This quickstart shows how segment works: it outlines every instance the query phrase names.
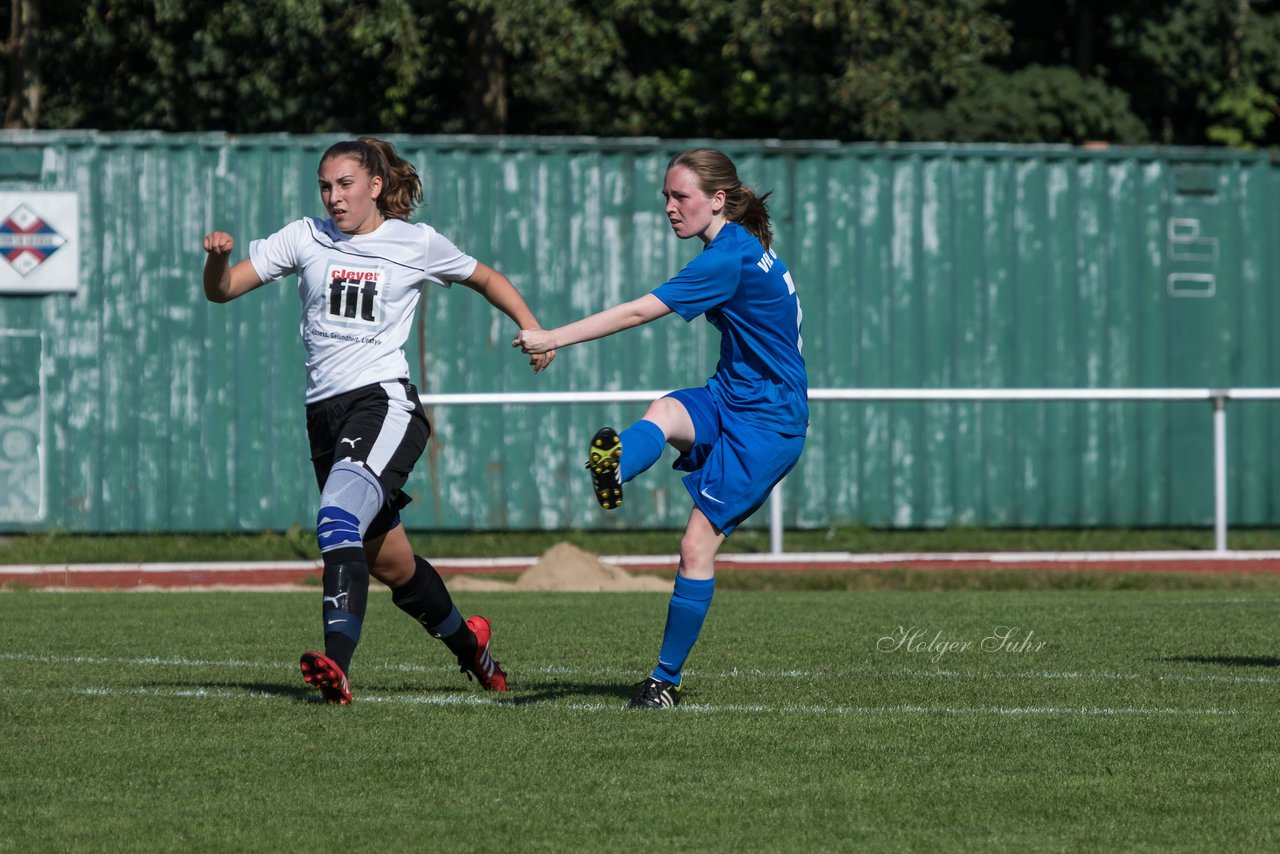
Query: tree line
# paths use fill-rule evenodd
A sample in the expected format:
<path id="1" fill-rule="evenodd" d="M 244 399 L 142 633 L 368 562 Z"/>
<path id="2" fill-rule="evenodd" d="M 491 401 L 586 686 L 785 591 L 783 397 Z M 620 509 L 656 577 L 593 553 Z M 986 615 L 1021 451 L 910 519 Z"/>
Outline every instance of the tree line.
<path id="1" fill-rule="evenodd" d="M 843 0 L 135 0 L 3 0 L 0 21 L 9 20 L 4 64 L 7 128 L 323 133 L 516 134 L 919 141 L 1219 145 L 1245 148 L 1280 144 L 1280 3 L 1261 0 Z"/>

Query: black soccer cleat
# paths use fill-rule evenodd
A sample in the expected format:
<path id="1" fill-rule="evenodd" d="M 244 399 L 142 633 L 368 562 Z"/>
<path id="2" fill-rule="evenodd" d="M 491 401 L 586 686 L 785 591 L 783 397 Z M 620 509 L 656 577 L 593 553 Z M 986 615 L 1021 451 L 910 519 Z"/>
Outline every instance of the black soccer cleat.
<path id="1" fill-rule="evenodd" d="M 670 708 L 675 706 L 680 702 L 682 689 L 680 685 L 650 676 L 636 685 L 636 689 L 627 707 L 632 709 L 639 708 Z"/>
<path id="2" fill-rule="evenodd" d="M 595 434 L 591 442 L 588 461 L 585 466 L 591 471 L 593 493 L 600 506 L 606 510 L 615 509 L 622 503 L 623 497 L 622 485 L 619 476 L 619 468 L 622 449 L 621 442 L 616 432 L 611 427 L 602 427 Z"/>

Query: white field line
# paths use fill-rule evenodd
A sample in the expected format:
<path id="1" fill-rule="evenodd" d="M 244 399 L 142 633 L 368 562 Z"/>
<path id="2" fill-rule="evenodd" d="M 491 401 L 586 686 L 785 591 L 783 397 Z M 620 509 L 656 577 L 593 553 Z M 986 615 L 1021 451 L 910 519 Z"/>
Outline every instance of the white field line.
<path id="1" fill-rule="evenodd" d="M 1029 717 L 1037 716 L 1138 717 L 1174 717 L 1236 716 L 1241 713 L 1234 709 L 1192 709 L 1165 707 L 1033 706 L 931 706 L 909 705 L 871 706 L 808 706 L 684 703 L 671 711 L 686 714 L 764 714 L 838 716 L 880 716 L 913 715 Z M 607 712 L 629 712 L 622 703 L 562 703 L 551 700 L 523 702 L 472 695 L 437 694 L 407 694 L 385 695 L 363 693 L 357 696 L 356 704 L 423 705 L 445 707 L 471 706 L 538 708 L 592 713 Z M 164 699 L 227 700 L 254 699 L 295 702 L 295 695 L 264 692 L 238 692 L 219 689 L 170 689 L 138 688 L 122 689 L 102 686 L 71 689 L 73 695 L 89 697 L 142 697 Z M 14 693 L 8 689 L 0 688 L 0 695 Z"/>
<path id="2" fill-rule="evenodd" d="M 888 671 L 886 675 L 920 679 L 960 679 L 1004 682 L 1052 680 L 1109 681 L 1140 681 L 1245 684 L 1280 684 L 1280 676 L 1232 676 L 1212 674 L 1172 674 L 1034 670 L 1011 672 L 1000 671 L 926 670 L 902 668 Z M 294 671 L 293 662 L 189 659 L 184 657 L 145 657 L 129 658 L 90 656 L 57 656 L 23 653 L 0 653 L 0 662 L 16 662 L 34 664 L 72 664 L 98 666 L 181 667 Z M 690 677 L 704 679 L 787 679 L 808 680 L 876 673 L 871 667 L 839 671 L 771 670 L 733 668 L 727 671 L 705 672 L 690 668 L 686 672 Z M 553 664 L 519 667 L 521 673 L 588 678 L 611 678 L 634 679 L 636 671 L 619 668 L 576 668 Z M 456 665 L 423 665 L 396 662 L 390 663 L 360 662 L 360 670 L 411 673 L 456 673 Z"/>

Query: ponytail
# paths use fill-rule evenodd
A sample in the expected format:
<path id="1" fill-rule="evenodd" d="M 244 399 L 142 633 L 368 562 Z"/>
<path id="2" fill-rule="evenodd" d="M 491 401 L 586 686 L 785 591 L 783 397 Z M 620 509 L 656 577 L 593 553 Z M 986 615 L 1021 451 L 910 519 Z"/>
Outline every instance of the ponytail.
<path id="1" fill-rule="evenodd" d="M 726 200 L 726 215 L 729 220 L 738 222 L 745 229 L 759 240 L 766 251 L 770 248 L 773 237 L 767 201 L 773 192 L 766 193 L 762 196 L 757 196 L 749 187 L 742 187 L 740 212 L 735 215 L 730 202 Z"/>
<path id="2" fill-rule="evenodd" d="M 703 192 L 709 196 L 718 191 L 724 191 L 726 195 L 724 211 L 727 220 L 736 222 L 758 239 L 767 251 L 770 247 L 773 235 L 767 204 L 771 192 L 759 196 L 740 181 L 733 161 L 721 151 L 707 148 L 697 148 L 684 151 L 672 157 L 667 166 L 668 171 L 675 166 L 684 166 L 694 173 Z"/>
<path id="3" fill-rule="evenodd" d="M 386 218 L 407 220 L 422 200 L 422 182 L 413 165 L 399 155 L 391 143 L 374 137 L 364 136 L 355 140 L 339 142 L 329 147 L 322 156 L 321 163 L 336 157 L 347 157 L 357 161 L 371 177 L 380 177 L 384 187 L 375 201 L 380 212 Z"/>

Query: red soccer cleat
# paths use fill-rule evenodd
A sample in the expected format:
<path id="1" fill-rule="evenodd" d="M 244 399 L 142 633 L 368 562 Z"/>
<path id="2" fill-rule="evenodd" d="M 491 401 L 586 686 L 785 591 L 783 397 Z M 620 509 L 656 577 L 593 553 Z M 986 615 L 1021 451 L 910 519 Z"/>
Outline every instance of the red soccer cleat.
<path id="1" fill-rule="evenodd" d="M 314 651 L 307 651 L 302 654 L 300 661 L 300 668 L 305 682 L 318 689 L 326 702 L 333 705 L 346 705 L 353 701 L 346 674 L 333 660 L 321 653 Z"/>
<path id="2" fill-rule="evenodd" d="M 460 660 L 461 671 L 475 677 L 483 689 L 492 691 L 507 692 L 506 674 L 497 661 L 490 655 L 489 648 L 491 637 L 491 622 L 487 619 L 478 615 L 467 618 L 466 624 L 476 637 L 477 647 L 474 662 L 467 663 Z"/>

